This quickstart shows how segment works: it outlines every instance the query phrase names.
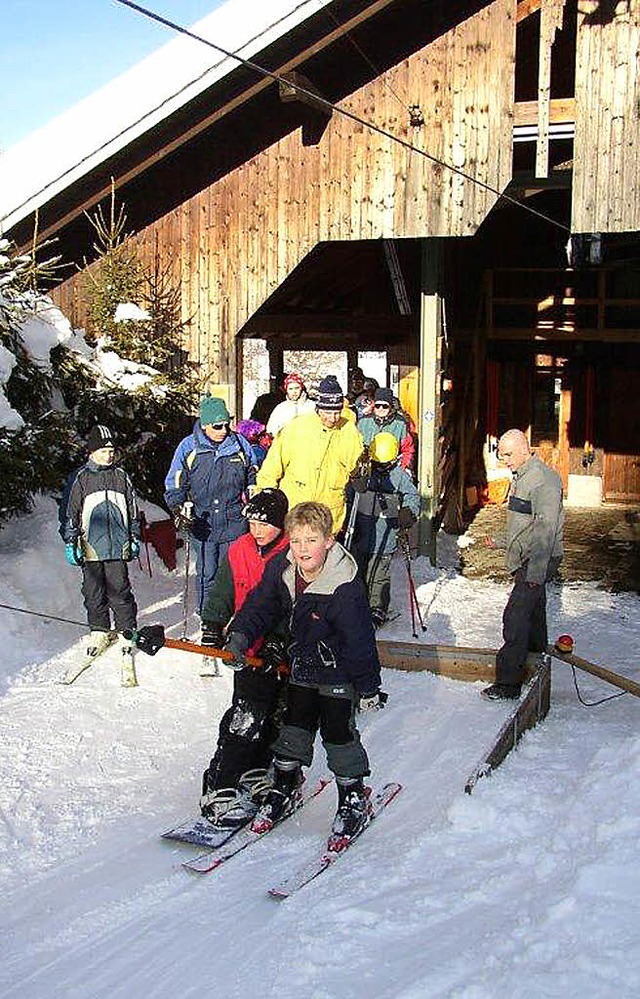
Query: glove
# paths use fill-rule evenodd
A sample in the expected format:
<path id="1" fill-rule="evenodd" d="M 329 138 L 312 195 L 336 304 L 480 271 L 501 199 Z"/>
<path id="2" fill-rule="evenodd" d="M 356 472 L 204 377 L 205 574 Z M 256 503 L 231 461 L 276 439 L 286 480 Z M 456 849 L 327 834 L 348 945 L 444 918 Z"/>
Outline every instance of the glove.
<path id="1" fill-rule="evenodd" d="M 287 643 L 282 639 L 273 637 L 264 642 L 259 654 L 263 661 L 262 672 L 266 674 L 273 671 L 286 664 Z"/>
<path id="2" fill-rule="evenodd" d="M 129 544 L 129 561 L 136 559 L 140 555 L 141 545 L 140 540 L 136 538 L 132 538 Z"/>
<path id="3" fill-rule="evenodd" d="M 403 530 L 409 530 L 416 522 L 416 516 L 410 508 L 406 507 L 401 507 L 398 511 L 397 519 L 399 528 Z"/>
<path id="4" fill-rule="evenodd" d="M 155 655 L 165 644 L 164 626 L 160 625 L 150 625 L 142 627 L 137 633 L 135 641 L 137 649 L 151 656 Z"/>
<path id="5" fill-rule="evenodd" d="M 361 475 L 357 475 L 351 479 L 350 483 L 356 493 L 362 494 L 367 491 L 369 480 L 367 476 Z"/>
<path id="6" fill-rule="evenodd" d="M 388 694 L 380 689 L 370 693 L 364 693 L 359 696 L 358 711 L 363 712 L 375 710 L 381 710 L 385 705 L 388 699 Z"/>
<path id="7" fill-rule="evenodd" d="M 202 646 L 220 649 L 223 647 L 224 640 L 222 628 L 220 624 L 203 620 L 202 625 L 201 642 Z"/>
<path id="8" fill-rule="evenodd" d="M 84 561 L 84 557 L 78 549 L 77 546 L 77 542 L 70 542 L 65 545 L 65 557 L 68 564 L 77 567 L 81 566 Z"/>
<path id="9" fill-rule="evenodd" d="M 236 671 L 243 669 L 246 665 L 245 658 L 245 654 L 249 646 L 249 641 L 245 635 L 239 632 L 232 632 L 227 637 L 223 647 L 223 651 L 232 654 L 233 658 L 221 660 L 226 667 Z"/>
<path id="10" fill-rule="evenodd" d="M 174 524 L 178 532 L 187 532 L 191 530 L 194 522 L 193 513 L 193 504 L 188 501 L 180 506 L 177 506 L 171 509 L 171 513 Z"/>

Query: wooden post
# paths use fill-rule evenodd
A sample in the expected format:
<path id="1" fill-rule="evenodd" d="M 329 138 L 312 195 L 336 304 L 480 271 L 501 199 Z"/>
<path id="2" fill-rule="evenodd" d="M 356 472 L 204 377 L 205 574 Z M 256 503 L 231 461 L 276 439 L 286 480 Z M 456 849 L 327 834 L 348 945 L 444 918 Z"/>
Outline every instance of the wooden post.
<path id="1" fill-rule="evenodd" d="M 427 554 L 434 566 L 436 561 L 436 533 L 434 529 L 434 520 L 438 499 L 438 487 L 440 367 L 440 346 L 442 330 L 442 244 L 440 239 L 422 239 L 422 267 L 420 321 L 420 379 L 418 409 L 419 454 L 418 459 L 418 486 L 424 504 L 418 527 L 418 550 L 420 554 Z"/>

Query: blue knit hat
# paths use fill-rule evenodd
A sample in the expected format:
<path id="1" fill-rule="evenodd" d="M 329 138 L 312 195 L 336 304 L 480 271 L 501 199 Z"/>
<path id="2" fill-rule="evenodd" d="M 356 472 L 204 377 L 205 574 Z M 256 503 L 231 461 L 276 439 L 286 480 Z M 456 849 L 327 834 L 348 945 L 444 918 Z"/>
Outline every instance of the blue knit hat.
<path id="1" fill-rule="evenodd" d="M 230 415 L 223 399 L 211 396 L 206 396 L 201 400 L 200 409 L 200 421 L 202 426 L 213 424 L 230 422 Z"/>
<path id="2" fill-rule="evenodd" d="M 316 402 L 316 408 L 320 410 L 339 412 L 343 409 L 344 399 L 343 391 L 338 382 L 336 376 L 330 375 L 322 379 L 318 387 Z"/>

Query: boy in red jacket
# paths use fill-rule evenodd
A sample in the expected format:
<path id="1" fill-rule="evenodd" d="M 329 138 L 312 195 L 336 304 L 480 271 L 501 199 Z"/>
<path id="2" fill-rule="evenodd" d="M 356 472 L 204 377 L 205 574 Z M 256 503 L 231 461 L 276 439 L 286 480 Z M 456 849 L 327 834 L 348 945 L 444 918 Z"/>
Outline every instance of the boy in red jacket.
<path id="1" fill-rule="evenodd" d="M 255 814 L 262 797 L 272 784 L 266 774 L 272 760 L 271 744 L 277 733 L 277 721 L 285 687 L 277 667 L 285 661 L 285 630 L 276 628 L 252 643 L 250 654 L 264 659 L 263 669 L 249 668 L 235 674 L 232 703 L 220 722 L 216 752 L 203 776 L 201 813 L 214 824 L 227 828 L 245 825 Z M 280 489 L 265 489 L 249 502 L 243 512 L 249 523 L 249 532 L 233 541 L 220 565 L 203 611 L 203 644 L 221 648 L 224 642 L 224 629 L 261 579 L 267 562 L 288 547 L 288 539 L 284 533 L 284 522 L 288 507 L 287 497 Z"/>

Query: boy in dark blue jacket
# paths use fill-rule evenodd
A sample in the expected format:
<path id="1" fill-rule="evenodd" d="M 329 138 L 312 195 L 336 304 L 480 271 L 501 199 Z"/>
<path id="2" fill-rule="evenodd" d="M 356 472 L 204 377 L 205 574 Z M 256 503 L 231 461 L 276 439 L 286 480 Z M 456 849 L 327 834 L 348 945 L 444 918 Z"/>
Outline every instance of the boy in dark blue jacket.
<path id="1" fill-rule="evenodd" d="M 113 612 L 116 631 L 128 634 L 136 629 L 137 608 L 130 584 L 127 563 L 138 556 L 140 549 L 140 528 L 136 497 L 131 481 L 125 471 L 116 465 L 113 434 L 105 425 L 97 425 L 90 431 L 87 443 L 89 460 L 68 479 L 59 509 L 60 532 L 65 542 L 65 556 L 70 565 L 81 566 L 83 575 L 82 592 L 91 631 L 87 648 L 87 655 L 96 655 L 107 647 L 112 637 L 110 612 Z M 131 639 L 122 637 L 123 652 L 131 654 Z"/>
<path id="2" fill-rule="evenodd" d="M 290 539 L 290 550 L 271 560 L 262 579 L 234 618 L 224 649 L 235 654 L 234 668 L 242 668 L 244 654 L 257 637 L 268 632 L 277 621 L 288 620 L 292 640 L 288 651 L 291 673 L 287 706 L 280 733 L 274 744 L 274 785 L 251 826 L 256 832 L 266 831 L 292 808 L 301 793 L 302 767 L 311 765 L 315 735 L 319 728 L 329 767 L 336 776 L 339 799 L 328 848 L 339 851 L 368 821 L 367 794 L 362 778 L 370 774 L 369 762 L 355 723 L 355 711 L 382 707 L 386 696 L 380 690 L 380 667 L 366 592 L 353 557 L 333 538 L 331 511 L 321 503 L 307 502 L 299 504 L 286 516 L 285 529 Z"/>

